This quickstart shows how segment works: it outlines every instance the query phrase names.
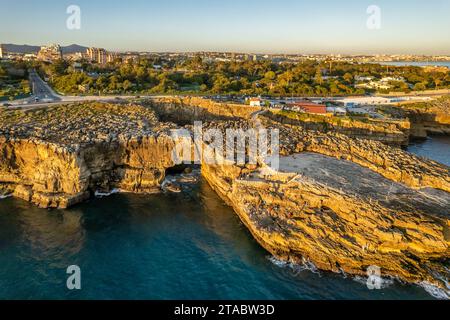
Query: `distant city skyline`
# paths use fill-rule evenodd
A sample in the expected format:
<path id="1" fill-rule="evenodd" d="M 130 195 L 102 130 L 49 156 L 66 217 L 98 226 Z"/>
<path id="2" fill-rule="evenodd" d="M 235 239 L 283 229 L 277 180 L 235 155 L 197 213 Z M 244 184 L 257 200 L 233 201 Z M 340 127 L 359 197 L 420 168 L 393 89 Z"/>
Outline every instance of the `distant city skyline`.
<path id="1" fill-rule="evenodd" d="M 450 41 L 448 35 L 450 31 L 450 0 L 434 0 L 432 5 L 425 0 L 393 1 L 382 0 L 374 1 L 356 0 L 340 1 L 322 0 L 310 1 L 290 0 L 270 1 L 245 0 L 241 1 L 195 0 L 189 3 L 181 0 L 155 1 L 132 0 L 125 3 L 118 0 L 106 1 L 82 0 L 58 1 L 5 0 L 1 3 L 6 13 L 0 21 L 0 43 L 39 45 L 58 43 L 62 45 L 76 44 L 99 47 L 114 51 L 190 52 L 205 51 L 256 53 L 317 54 L 405 54 L 450 55 Z M 66 26 L 67 15 L 66 10 L 69 5 L 78 5 L 81 9 L 81 30 L 69 30 Z M 366 23 L 370 15 L 366 11 L 371 4 L 381 8 L 381 27 L 378 31 L 369 29 Z"/>

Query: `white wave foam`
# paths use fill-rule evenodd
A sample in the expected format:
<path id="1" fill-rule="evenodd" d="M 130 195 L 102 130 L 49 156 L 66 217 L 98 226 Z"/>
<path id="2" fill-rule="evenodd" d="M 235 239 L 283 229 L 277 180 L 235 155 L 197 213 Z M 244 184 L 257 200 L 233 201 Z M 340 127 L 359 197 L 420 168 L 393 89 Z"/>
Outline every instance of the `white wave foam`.
<path id="1" fill-rule="evenodd" d="M 372 275 L 371 278 L 372 282 L 376 284 L 377 285 L 377 289 L 384 289 L 389 287 L 394 284 L 394 278 L 388 277 L 390 278 L 385 278 L 378 276 Z M 359 276 L 354 276 L 353 279 L 355 281 L 366 286 L 368 286 L 369 277 Z"/>
<path id="2" fill-rule="evenodd" d="M 288 262 L 281 260 L 278 259 L 273 256 L 269 256 L 268 259 L 269 261 L 278 267 L 284 267 L 288 266 Z"/>
<path id="3" fill-rule="evenodd" d="M 450 300 L 450 291 L 439 288 L 427 282 L 422 282 L 418 284 L 421 287 L 428 293 L 435 298 L 441 300 Z"/>
<path id="4" fill-rule="evenodd" d="M 113 189 L 111 192 L 107 193 L 105 193 L 98 191 L 95 192 L 95 197 L 101 198 L 110 196 L 114 194 L 120 193 L 120 190 L 118 189 Z"/>
<path id="5" fill-rule="evenodd" d="M 321 275 L 317 267 L 310 261 L 303 259 L 303 264 L 297 264 L 280 260 L 272 256 L 269 256 L 268 259 L 269 261 L 278 267 L 283 268 L 289 267 L 294 273 L 299 273 L 305 271 L 309 271 L 315 274 Z"/>

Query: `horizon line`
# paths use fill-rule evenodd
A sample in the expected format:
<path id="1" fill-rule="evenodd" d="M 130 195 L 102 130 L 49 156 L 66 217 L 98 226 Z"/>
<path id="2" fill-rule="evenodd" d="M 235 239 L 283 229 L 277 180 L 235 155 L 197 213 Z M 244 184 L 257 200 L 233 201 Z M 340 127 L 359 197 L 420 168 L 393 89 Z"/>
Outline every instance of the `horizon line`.
<path id="1" fill-rule="evenodd" d="M 297 53 L 289 52 L 261 52 L 241 51 L 219 50 L 208 49 L 206 50 L 196 50 L 192 51 L 188 50 L 163 50 L 159 51 L 151 50 L 140 50 L 130 49 L 124 50 L 112 49 L 100 46 L 89 46 L 77 44 L 77 43 L 63 44 L 56 42 L 49 43 L 45 45 L 33 44 L 26 44 L 28 43 L 21 44 L 9 42 L 0 42 L 0 44 L 5 45 L 27 46 L 36 47 L 42 47 L 57 44 L 62 47 L 77 46 L 88 48 L 101 48 L 110 52 L 121 53 L 133 53 L 131 52 L 140 53 L 231 53 L 246 54 L 269 55 L 333 55 L 356 56 L 377 56 L 381 55 L 392 56 L 403 56 L 407 55 L 416 56 L 427 56 L 431 57 L 440 56 L 450 56 L 450 53 L 440 54 L 411 53 L 357 53 L 335 52 L 295 52 Z"/>

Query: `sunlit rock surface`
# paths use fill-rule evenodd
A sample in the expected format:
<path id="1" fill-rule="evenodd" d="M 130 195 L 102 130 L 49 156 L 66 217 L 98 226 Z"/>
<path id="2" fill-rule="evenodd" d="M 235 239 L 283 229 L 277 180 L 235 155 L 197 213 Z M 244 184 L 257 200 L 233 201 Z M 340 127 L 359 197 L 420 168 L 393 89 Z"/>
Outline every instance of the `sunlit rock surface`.
<path id="1" fill-rule="evenodd" d="M 116 188 L 123 191 L 144 193 L 157 191 L 164 179 L 166 169 L 173 166 L 172 155 L 174 141 L 169 135 L 170 125 L 159 123 L 151 110 L 142 107 L 130 105 L 113 105 L 92 103 L 63 106 L 28 112 L 14 111 L 1 111 L 0 118 L 2 125 L 0 131 L 0 186 L 3 194 L 10 193 L 17 197 L 34 203 L 44 208 L 66 208 L 89 198 L 90 194 L 98 190 L 106 192 Z"/>
<path id="2" fill-rule="evenodd" d="M 433 189 L 416 190 L 388 179 L 356 164 L 317 154 L 304 153 L 282 157 L 279 172 L 268 168 L 255 170 L 233 166 L 202 166 L 203 174 L 212 186 L 227 203 L 232 206 L 260 244 L 278 258 L 295 263 L 313 262 L 320 269 L 367 276 L 367 267 L 380 266 L 384 276 L 394 276 L 410 282 L 430 282 L 445 289 L 446 283 L 441 279 L 448 279 L 449 240 L 450 196 L 447 192 Z"/>

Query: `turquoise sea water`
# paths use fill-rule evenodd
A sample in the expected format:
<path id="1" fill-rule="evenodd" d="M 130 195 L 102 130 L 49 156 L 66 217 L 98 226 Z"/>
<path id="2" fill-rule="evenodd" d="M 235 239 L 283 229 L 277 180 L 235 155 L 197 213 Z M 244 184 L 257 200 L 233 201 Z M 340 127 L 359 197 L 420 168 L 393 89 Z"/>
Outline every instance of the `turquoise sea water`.
<path id="1" fill-rule="evenodd" d="M 433 298 L 423 289 L 417 286 L 394 283 L 381 290 L 369 290 L 362 280 L 357 281 L 352 277 L 321 272 L 313 272 L 303 268 L 286 266 L 271 260 L 267 252 L 259 246 L 231 209 L 223 203 L 205 182 L 184 187 L 186 192 L 176 194 L 138 195 L 116 194 L 106 198 L 94 199 L 65 211 L 39 209 L 23 201 L 11 198 L 0 200 L 0 299 L 429 299 Z M 82 290 L 70 292 L 66 287 L 66 268 L 70 265 L 78 265 L 82 270 Z M 419 146 L 413 146 L 411 150 L 421 153 Z M 424 152 L 429 156 L 435 156 L 428 151 Z"/>
<path id="2" fill-rule="evenodd" d="M 450 167 L 450 137 L 442 136 L 436 136 L 428 138 L 426 141 L 418 141 L 414 142 L 409 146 L 408 151 L 423 157 L 427 157 L 444 164 Z"/>

